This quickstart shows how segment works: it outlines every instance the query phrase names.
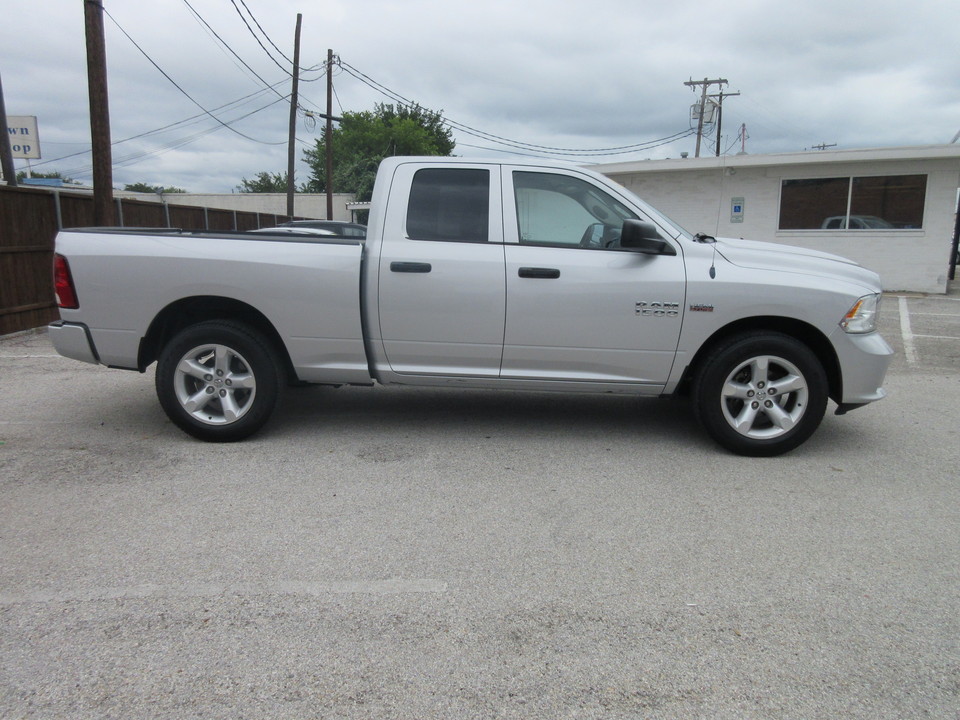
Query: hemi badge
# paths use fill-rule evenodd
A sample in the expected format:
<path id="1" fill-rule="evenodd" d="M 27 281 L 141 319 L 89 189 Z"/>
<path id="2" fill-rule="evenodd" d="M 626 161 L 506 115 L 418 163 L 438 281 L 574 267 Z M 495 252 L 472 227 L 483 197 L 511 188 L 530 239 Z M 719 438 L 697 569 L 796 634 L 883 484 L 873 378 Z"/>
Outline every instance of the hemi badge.
<path id="1" fill-rule="evenodd" d="M 714 312 L 714 306 L 706 304 L 690 304 L 689 310 L 695 312 Z"/>

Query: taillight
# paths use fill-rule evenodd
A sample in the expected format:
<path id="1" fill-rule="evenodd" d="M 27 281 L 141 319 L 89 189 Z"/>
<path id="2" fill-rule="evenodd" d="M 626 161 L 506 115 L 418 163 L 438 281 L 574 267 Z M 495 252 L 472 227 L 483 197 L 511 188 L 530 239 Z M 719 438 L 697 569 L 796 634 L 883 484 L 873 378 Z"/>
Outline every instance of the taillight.
<path id="1" fill-rule="evenodd" d="M 54 278 L 54 285 L 57 303 L 60 308 L 69 309 L 75 309 L 79 308 L 79 304 L 69 267 L 67 260 L 64 256 L 57 254 L 54 257 L 54 266 L 53 270 Z"/>

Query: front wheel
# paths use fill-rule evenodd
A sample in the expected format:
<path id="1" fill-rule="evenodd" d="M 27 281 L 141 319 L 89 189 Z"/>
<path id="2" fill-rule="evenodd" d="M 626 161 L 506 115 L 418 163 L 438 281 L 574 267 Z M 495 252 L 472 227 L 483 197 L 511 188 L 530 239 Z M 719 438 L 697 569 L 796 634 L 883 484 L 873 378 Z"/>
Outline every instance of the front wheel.
<path id="1" fill-rule="evenodd" d="M 162 407 L 172 422 L 190 435 L 207 441 L 224 442 L 240 440 L 253 434 L 266 423 L 277 404 L 282 383 L 281 367 L 270 345 L 259 333 L 243 324 L 226 321 L 207 321 L 188 327 L 176 335 L 166 346 L 159 357 L 156 374 L 156 391 Z"/>
<path id="2" fill-rule="evenodd" d="M 693 390 L 694 408 L 699 421 L 716 441 L 733 452 L 749 456 L 774 456 L 792 450 L 809 438 L 819 425 L 825 412 L 828 394 L 827 378 L 820 361 L 807 346 L 788 336 L 772 332 L 741 335 L 714 349 L 706 359 L 695 376 Z"/>

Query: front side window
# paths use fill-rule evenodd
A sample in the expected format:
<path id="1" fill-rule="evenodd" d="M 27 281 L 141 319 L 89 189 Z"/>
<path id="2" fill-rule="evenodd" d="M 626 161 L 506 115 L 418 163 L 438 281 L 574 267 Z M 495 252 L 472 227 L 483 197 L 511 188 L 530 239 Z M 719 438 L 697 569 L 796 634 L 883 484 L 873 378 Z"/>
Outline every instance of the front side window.
<path id="1" fill-rule="evenodd" d="M 927 175 L 898 175 L 894 176 L 820 178 L 816 179 L 782 180 L 779 229 L 867 230 L 912 229 L 922 228 Z"/>
<path id="2" fill-rule="evenodd" d="M 408 238 L 416 240 L 467 242 L 488 242 L 490 192 L 490 174 L 488 170 L 456 168 L 425 168 L 416 172 L 412 182 L 406 218 L 406 227 Z"/>
<path id="3" fill-rule="evenodd" d="M 593 248 L 598 249 L 619 247 L 620 232 L 625 219 L 638 217 L 629 208 L 594 185 L 578 178 L 550 173 L 514 171 L 513 178 L 520 244 Z"/>

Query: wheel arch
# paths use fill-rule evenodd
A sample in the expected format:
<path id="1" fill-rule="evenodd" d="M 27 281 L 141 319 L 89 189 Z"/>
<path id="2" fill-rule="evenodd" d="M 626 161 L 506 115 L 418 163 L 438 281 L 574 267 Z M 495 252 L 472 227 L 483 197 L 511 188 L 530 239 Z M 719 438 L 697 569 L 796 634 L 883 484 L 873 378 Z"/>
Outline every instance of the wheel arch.
<path id="1" fill-rule="evenodd" d="M 817 357 L 826 373 L 829 389 L 829 397 L 837 403 L 842 396 L 842 376 L 838 357 L 830 341 L 818 328 L 803 321 L 791 318 L 772 316 L 756 316 L 735 321 L 714 332 L 701 346 L 692 360 L 685 369 L 677 390 L 678 394 L 685 394 L 689 392 L 692 379 L 701 365 L 715 347 L 736 335 L 753 332 L 777 332 L 793 338 L 805 344 Z"/>
<path id="2" fill-rule="evenodd" d="M 138 355 L 138 369 L 142 372 L 152 363 L 157 360 L 164 346 L 181 330 L 197 323 L 214 320 L 230 320 L 248 325 L 263 335 L 282 361 L 289 379 L 297 378 L 288 351 L 280 335 L 270 320 L 253 306 L 235 299 L 217 296 L 194 296 L 175 301 L 164 308 L 152 321 L 145 336 L 141 340 Z"/>

